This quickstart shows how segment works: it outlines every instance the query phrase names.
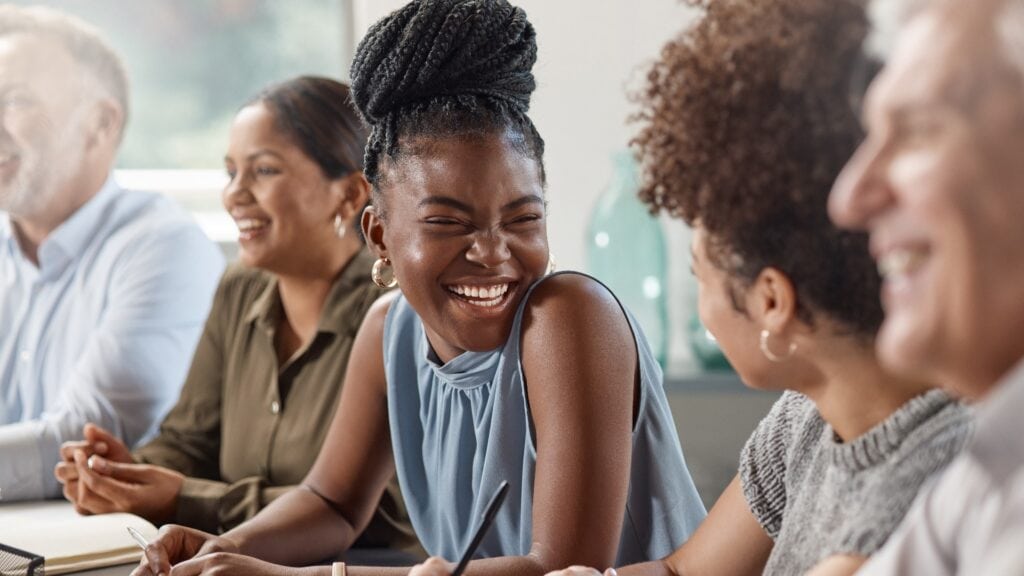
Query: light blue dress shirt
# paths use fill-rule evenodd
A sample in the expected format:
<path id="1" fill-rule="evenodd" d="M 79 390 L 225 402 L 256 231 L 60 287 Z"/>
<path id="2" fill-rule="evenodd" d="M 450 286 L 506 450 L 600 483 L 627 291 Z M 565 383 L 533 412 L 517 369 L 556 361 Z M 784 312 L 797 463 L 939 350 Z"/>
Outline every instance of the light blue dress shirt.
<path id="1" fill-rule="evenodd" d="M 62 442 L 80 438 L 84 424 L 92 422 L 108 429 L 132 445 L 152 434 L 161 418 L 177 398 L 224 265 L 222 255 L 182 209 L 161 194 L 124 191 L 110 178 L 98 193 L 47 237 L 38 249 L 38 267 L 23 255 L 8 215 L 0 211 L 0 499 L 6 501 L 58 496 L 61 490 L 53 475 Z"/>

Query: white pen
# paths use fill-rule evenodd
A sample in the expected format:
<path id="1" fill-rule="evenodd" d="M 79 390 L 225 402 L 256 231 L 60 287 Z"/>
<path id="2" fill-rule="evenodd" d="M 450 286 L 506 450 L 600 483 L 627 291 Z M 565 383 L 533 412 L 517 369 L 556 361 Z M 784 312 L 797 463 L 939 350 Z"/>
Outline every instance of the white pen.
<path id="1" fill-rule="evenodd" d="M 132 527 L 127 527 L 127 531 L 128 531 L 130 535 L 144 551 L 149 544 L 145 538 L 139 531 Z"/>

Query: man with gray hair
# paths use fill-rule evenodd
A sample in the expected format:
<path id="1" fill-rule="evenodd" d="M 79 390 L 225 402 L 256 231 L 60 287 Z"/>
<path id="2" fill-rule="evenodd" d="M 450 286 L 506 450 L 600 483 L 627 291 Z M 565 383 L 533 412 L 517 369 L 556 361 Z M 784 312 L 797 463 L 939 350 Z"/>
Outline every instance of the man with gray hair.
<path id="1" fill-rule="evenodd" d="M 894 370 L 936 381 L 977 403 L 975 437 L 936 484 L 923 491 L 890 542 L 860 571 L 864 574 L 976 574 L 981 575 L 1024 574 L 1024 230 L 1024 0 L 932 0 L 904 25 L 886 67 L 870 88 L 864 109 L 869 135 L 837 181 L 829 209 L 837 224 L 867 230 L 884 280 L 882 296 L 887 315 L 876 342 L 880 358 Z"/>
<path id="2" fill-rule="evenodd" d="M 111 176 L 128 109 L 128 86 L 121 61 L 89 25 L 53 10 L 0 5 L 0 497 L 3 501 L 58 496 L 59 487 L 52 473 L 63 441 L 79 438 L 87 421 L 114 431 L 130 445 L 146 437 L 177 397 L 223 264 L 223 257 L 184 212 L 163 196 L 122 190 Z"/>

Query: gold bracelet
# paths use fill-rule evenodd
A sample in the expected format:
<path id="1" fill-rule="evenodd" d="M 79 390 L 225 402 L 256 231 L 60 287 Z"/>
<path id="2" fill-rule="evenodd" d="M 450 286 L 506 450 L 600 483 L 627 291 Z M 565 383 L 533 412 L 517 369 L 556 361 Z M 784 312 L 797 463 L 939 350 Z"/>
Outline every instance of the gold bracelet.
<path id="1" fill-rule="evenodd" d="M 347 576 L 347 571 L 345 562 L 334 562 L 332 565 L 332 576 Z"/>

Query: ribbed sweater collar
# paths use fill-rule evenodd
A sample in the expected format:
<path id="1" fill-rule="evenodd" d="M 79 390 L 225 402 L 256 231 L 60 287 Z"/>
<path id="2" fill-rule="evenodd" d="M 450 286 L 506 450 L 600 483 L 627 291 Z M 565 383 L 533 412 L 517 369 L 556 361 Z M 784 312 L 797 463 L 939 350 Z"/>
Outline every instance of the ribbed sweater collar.
<path id="1" fill-rule="evenodd" d="M 946 393 L 936 389 L 912 398 L 894 412 L 885 420 L 851 442 L 845 443 L 839 441 L 831 426 L 826 424 L 822 439 L 825 452 L 829 455 L 836 466 L 853 471 L 857 471 L 872 467 L 885 461 L 895 452 L 910 433 L 953 401 Z"/>

